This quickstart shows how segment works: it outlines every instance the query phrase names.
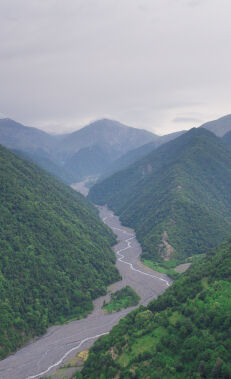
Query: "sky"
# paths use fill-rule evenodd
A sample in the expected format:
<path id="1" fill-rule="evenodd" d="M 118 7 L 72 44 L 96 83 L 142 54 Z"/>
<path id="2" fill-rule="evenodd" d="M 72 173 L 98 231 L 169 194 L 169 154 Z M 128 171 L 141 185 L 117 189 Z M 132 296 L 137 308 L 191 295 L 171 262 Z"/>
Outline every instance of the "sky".
<path id="1" fill-rule="evenodd" d="M 201 125 L 202 123 L 231 113 L 231 51 L 230 47 L 231 33 L 231 0 L 226 0 L 0 0 L 0 116 L 11 118 L 30 126 L 35 126 L 51 133 L 61 133 L 76 130 L 97 119 L 110 118 L 128 125 L 149 130 L 160 135 Z"/>

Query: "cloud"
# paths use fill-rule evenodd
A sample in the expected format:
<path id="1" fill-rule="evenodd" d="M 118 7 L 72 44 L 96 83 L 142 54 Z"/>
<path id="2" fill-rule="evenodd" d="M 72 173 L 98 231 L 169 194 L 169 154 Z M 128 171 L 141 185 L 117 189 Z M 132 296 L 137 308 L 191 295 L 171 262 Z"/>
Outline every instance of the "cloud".
<path id="1" fill-rule="evenodd" d="M 177 117 L 172 120 L 175 123 L 193 123 L 197 124 L 202 123 L 202 120 L 191 117 Z"/>
<path id="2" fill-rule="evenodd" d="M 231 4 L 229 0 L 193 1 L 189 0 L 94 0 L 22 0 L 1 0 L 0 5 L 0 34 L 1 38 L 0 61 L 0 111 L 21 122 L 57 132 L 78 128 L 86 121 L 107 116 L 137 127 L 146 128 L 160 133 L 172 131 L 182 127 L 182 123 L 173 121 L 180 117 L 193 118 L 193 114 L 200 114 L 195 120 L 216 118 L 223 114 L 230 113 L 231 59 L 231 51 L 226 47 L 230 44 L 231 27 L 229 16 L 231 12 Z M 190 121 L 183 121 L 190 127 Z"/>

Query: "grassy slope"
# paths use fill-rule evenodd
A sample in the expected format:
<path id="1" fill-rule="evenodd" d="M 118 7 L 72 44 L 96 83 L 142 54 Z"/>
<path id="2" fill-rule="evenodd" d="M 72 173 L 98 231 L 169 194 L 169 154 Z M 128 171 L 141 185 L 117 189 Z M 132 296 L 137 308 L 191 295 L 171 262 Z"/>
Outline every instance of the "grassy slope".
<path id="1" fill-rule="evenodd" d="M 7 150 L 0 146 L 0 298 L 0 357 L 4 356 L 19 346 L 31 336 L 43 333 L 49 324 L 72 317 L 81 317 L 92 309 L 92 299 L 105 293 L 106 286 L 119 278 L 118 272 L 114 265 L 115 257 L 110 247 L 115 242 L 115 238 L 111 231 L 99 220 L 96 210 L 80 195 L 31 163 L 23 160 Z"/>
<path id="2" fill-rule="evenodd" d="M 170 258 L 183 259 L 194 254 L 201 253 L 220 244 L 224 239 L 228 238 L 231 228 L 231 153 L 219 139 L 211 133 L 203 129 L 192 129 L 191 131 L 161 147 L 143 159 L 128 168 L 97 184 L 90 190 L 89 198 L 99 204 L 107 203 L 120 217 L 123 223 L 134 228 L 143 248 L 143 259 L 161 261 L 166 255 L 166 250 L 162 240 L 165 232 L 167 232 L 167 242 L 175 249 Z"/>
<path id="3" fill-rule="evenodd" d="M 210 252 L 202 262 L 195 263 L 189 270 L 178 279 L 174 283 L 165 293 L 156 300 L 150 303 L 147 308 L 141 307 L 122 319 L 118 325 L 113 328 L 109 335 L 98 340 L 90 351 L 89 357 L 82 372 L 83 378 L 89 379 L 97 377 L 101 379 L 126 378 L 161 378 L 165 379 L 186 378 L 224 378 L 229 379 L 231 375 L 231 317 L 231 240 L 217 250 Z"/>

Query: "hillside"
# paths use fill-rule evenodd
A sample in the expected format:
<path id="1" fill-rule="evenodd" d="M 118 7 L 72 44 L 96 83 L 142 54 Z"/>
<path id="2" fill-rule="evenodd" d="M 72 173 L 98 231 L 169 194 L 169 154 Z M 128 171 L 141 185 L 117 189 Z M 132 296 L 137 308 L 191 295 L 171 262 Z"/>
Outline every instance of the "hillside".
<path id="1" fill-rule="evenodd" d="M 110 247 L 115 241 L 114 235 L 100 220 L 95 209 L 79 194 L 61 183 L 33 164 L 18 157 L 0 145 L 0 286 L 1 290 L 0 303 L 0 358 L 13 351 L 31 337 L 43 333 L 48 325 L 73 317 L 82 317 L 92 309 L 92 299 L 105 293 L 107 285 L 115 281 L 120 277 L 114 265 L 115 257 Z"/>
<path id="2" fill-rule="evenodd" d="M 91 349 L 88 359 L 81 374 L 77 378 L 88 379 L 99 378 L 106 379 L 135 378 L 139 379 L 156 378 L 171 379 L 182 378 L 218 378 L 229 379 L 231 375 L 231 321 L 230 317 L 231 307 L 231 240 L 216 251 L 211 251 L 203 261 L 194 265 L 178 279 L 173 284 L 167 291 L 156 300 L 151 302 L 146 308 L 142 307 L 134 311 L 120 321 L 118 325 L 113 328 L 110 334 L 98 340 Z"/>
<path id="3" fill-rule="evenodd" d="M 177 132 L 173 133 L 163 136 L 157 138 L 153 141 L 132 150 L 130 150 L 119 158 L 114 161 L 104 170 L 102 175 L 100 177 L 100 181 L 105 178 L 110 176 L 117 172 L 126 168 L 140 159 L 146 156 L 151 152 L 160 146 L 172 140 L 185 133 L 185 131 L 180 131 L 182 132 Z"/>
<path id="4" fill-rule="evenodd" d="M 78 152 L 74 153 L 71 157 L 66 159 L 64 166 L 65 171 L 69 173 L 73 178 L 73 182 L 80 181 L 87 176 L 93 176 L 99 174 L 114 161 L 113 150 L 115 155 L 117 154 L 113 149 L 106 146 L 101 146 L 93 145 L 93 146 L 82 148 Z"/>
<path id="5" fill-rule="evenodd" d="M 227 132 L 231 131 L 231 115 L 227 115 L 225 116 L 220 118 L 216 120 L 205 123 L 200 127 L 205 128 L 212 132 L 219 137 L 223 137 Z"/>
<path id="6" fill-rule="evenodd" d="M 49 151 L 52 147 L 55 141 L 55 139 L 50 135 L 36 128 L 24 126 L 24 125 L 13 120 L 6 118 L 4 119 L 0 119 L 0 144 L 4 146 L 12 149 L 16 149 L 20 150 L 27 151 L 35 150 L 39 148 L 43 149 L 45 151 Z"/>
<path id="7" fill-rule="evenodd" d="M 231 146 L 231 131 L 227 133 L 223 136 L 223 138 L 222 139 L 224 143 L 230 146 Z"/>
<path id="8" fill-rule="evenodd" d="M 48 153 L 40 149 L 38 149 L 35 151 L 27 151 L 12 149 L 12 153 L 13 152 L 21 157 L 30 161 L 34 163 L 65 183 L 70 184 L 76 181 L 76 177 L 73 172 L 66 169 L 53 161 Z"/>
<path id="9" fill-rule="evenodd" d="M 193 255 L 202 253 L 211 248 L 215 247 L 228 237 L 231 231 L 231 152 L 215 135 L 202 128 L 196 129 L 195 128 L 178 138 L 162 146 L 144 158 L 124 170 L 117 173 L 92 187 L 88 197 L 97 204 L 106 204 L 118 214 L 124 224 L 134 228 L 143 249 L 142 258 L 153 261 L 159 261 L 166 265 L 171 261 L 181 261 Z"/>

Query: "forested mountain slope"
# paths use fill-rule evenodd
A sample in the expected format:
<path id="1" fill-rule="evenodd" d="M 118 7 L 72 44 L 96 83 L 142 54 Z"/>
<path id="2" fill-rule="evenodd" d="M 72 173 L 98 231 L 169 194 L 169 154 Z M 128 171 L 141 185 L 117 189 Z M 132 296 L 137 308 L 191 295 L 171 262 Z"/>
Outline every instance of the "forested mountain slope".
<path id="1" fill-rule="evenodd" d="M 92 309 L 92 299 L 106 292 L 106 286 L 119 278 L 119 274 L 114 265 L 115 257 L 110 247 L 116 241 L 112 233 L 99 219 L 96 211 L 82 196 L 60 182 L 33 164 L 18 157 L 0 145 L 0 297 L 0 358 L 4 356 L 18 347 L 31 336 L 43 333 L 49 324 L 72 317 L 81 317 Z"/>
<path id="2" fill-rule="evenodd" d="M 146 308 L 142 307 L 134 311 L 120 321 L 118 325 L 113 328 L 110 334 L 98 340 L 90 351 L 89 357 L 82 372 L 82 376 L 78 375 L 78 379 L 93 379 L 97 378 L 106 379 L 132 378 L 141 379 L 212 378 L 231 379 L 231 373 L 231 284 L 231 240 L 218 249 L 210 252 L 202 262 L 192 265 L 190 269 L 178 279 L 174 283 L 167 291 L 156 300 L 150 303 Z"/>
<path id="3" fill-rule="evenodd" d="M 107 204 L 120 216 L 123 223 L 135 229 L 143 248 L 143 258 L 155 261 L 164 261 L 176 258 L 181 259 L 191 255 L 201 253 L 216 246 L 229 236 L 231 229 L 231 152 L 215 135 L 202 128 L 194 129 L 176 139 L 162 146 L 143 159 L 97 184 L 90 190 L 89 198 L 99 204 Z"/>

